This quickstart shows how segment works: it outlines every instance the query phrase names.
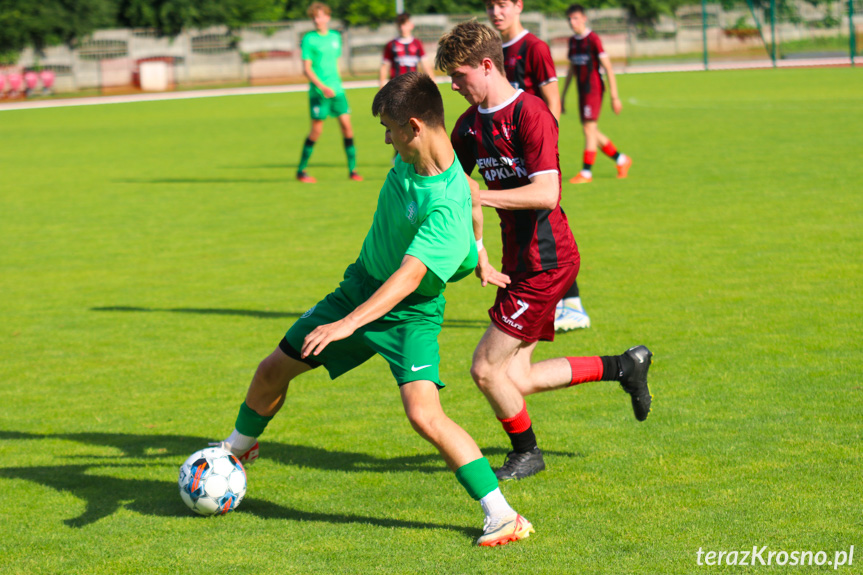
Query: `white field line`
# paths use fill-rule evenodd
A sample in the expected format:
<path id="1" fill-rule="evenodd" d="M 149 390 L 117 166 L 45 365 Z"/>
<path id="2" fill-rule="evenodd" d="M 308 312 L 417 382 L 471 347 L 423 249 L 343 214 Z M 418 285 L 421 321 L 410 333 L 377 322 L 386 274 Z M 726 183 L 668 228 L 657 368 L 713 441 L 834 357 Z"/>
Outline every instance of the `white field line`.
<path id="1" fill-rule="evenodd" d="M 308 85 L 304 83 L 291 85 L 249 87 L 152 93 L 43 100 L 4 103 L 0 100 L 0 112 L 4 111 L 112 104 L 233 96 L 303 92 L 308 91 Z M 698 63 L 636 66 L 622 66 L 617 74 L 631 74 L 704 71 L 703 64 Z M 836 66 L 850 66 L 850 57 L 833 58 L 794 59 L 777 61 L 777 67 L 784 68 Z M 768 59 L 754 61 L 709 63 L 709 70 L 763 69 L 773 67 L 773 63 Z M 344 82 L 345 89 L 369 88 L 378 86 L 377 80 Z M 559 79 L 566 77 L 566 67 L 558 68 Z M 449 83 L 448 77 L 437 77 L 437 83 Z"/>

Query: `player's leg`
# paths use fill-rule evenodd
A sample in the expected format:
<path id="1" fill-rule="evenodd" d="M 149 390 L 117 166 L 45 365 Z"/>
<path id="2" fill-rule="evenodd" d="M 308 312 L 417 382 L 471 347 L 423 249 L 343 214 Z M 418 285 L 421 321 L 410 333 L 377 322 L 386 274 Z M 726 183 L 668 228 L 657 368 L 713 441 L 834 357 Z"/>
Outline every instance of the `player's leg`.
<path id="1" fill-rule="evenodd" d="M 616 147 L 610 139 L 597 128 L 596 132 L 597 138 L 597 144 L 599 148 L 604 154 L 614 161 L 618 172 L 618 178 L 622 179 L 627 177 L 629 168 L 632 164 L 632 159 L 628 156 L 618 151 Z"/>
<path id="2" fill-rule="evenodd" d="M 592 168 L 596 157 L 598 141 L 597 121 L 584 118 L 582 123 L 585 145 L 582 170 L 574 177 L 570 181 L 570 183 L 577 184 L 590 183 L 592 180 Z M 583 116 L 585 113 L 585 105 L 580 106 Z"/>
<path id="3" fill-rule="evenodd" d="M 314 183 L 317 181 L 307 174 L 305 170 L 312 155 L 315 143 L 323 132 L 323 119 L 319 119 L 313 116 L 311 120 L 311 126 L 309 134 L 306 139 L 303 146 L 300 162 L 297 171 L 297 179 L 304 183 Z"/>
<path id="4" fill-rule="evenodd" d="M 338 110 L 344 110 L 338 117 L 339 124 L 342 131 L 345 150 L 349 172 L 349 178 L 356 181 L 362 181 L 362 177 L 356 172 L 356 151 L 354 143 L 354 134 L 348 109 L 347 101 L 343 93 L 339 101 L 339 96 L 335 97 L 337 101 L 334 106 Z"/>
<path id="5" fill-rule="evenodd" d="M 220 443 L 222 447 L 233 452 L 245 465 L 253 462 L 258 456 L 258 444 L 257 439 L 263 432 L 271 420 L 282 407 L 291 380 L 314 366 L 288 356 L 279 346 L 271 354 L 260 363 L 250 385 L 244 403 L 240 406 L 233 433 L 224 441 Z"/>
<path id="6" fill-rule="evenodd" d="M 530 522 L 519 515 L 508 503 L 501 492 L 496 478 L 487 460 L 483 456 L 472 437 L 445 414 L 440 404 L 438 387 L 434 382 L 425 380 L 407 382 L 399 387 L 406 414 L 413 428 L 424 438 L 435 446 L 470 496 L 480 502 L 485 515 L 483 535 L 477 541 L 478 545 L 491 546 L 499 545 L 527 537 L 534 530 Z"/>
<path id="7" fill-rule="evenodd" d="M 555 331 L 562 332 L 590 327 L 590 319 L 583 306 L 580 295 L 577 279 L 575 279 L 563 298 L 558 303 L 556 307 L 554 325 Z"/>
<path id="8" fill-rule="evenodd" d="M 471 375 L 493 409 L 498 420 L 509 437 L 512 447 L 503 464 L 494 474 L 501 480 L 519 479 L 533 475 L 543 470 L 545 466 L 542 454 L 538 447 L 532 424 L 520 386 L 511 376 L 510 364 L 521 354 L 530 357 L 537 342 L 526 342 L 506 333 L 492 322 L 475 350 L 471 368 Z"/>

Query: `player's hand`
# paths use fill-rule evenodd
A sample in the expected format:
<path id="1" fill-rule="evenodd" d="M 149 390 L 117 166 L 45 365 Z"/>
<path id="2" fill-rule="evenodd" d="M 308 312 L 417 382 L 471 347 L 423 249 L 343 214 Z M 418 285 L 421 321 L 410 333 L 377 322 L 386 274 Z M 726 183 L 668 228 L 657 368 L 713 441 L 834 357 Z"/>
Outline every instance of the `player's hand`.
<path id="1" fill-rule="evenodd" d="M 304 340 L 301 352 L 301 357 L 305 358 L 311 355 L 317 356 L 329 343 L 345 339 L 351 336 L 356 331 L 356 324 L 347 318 L 335 322 L 319 326 L 307 335 Z"/>
<path id="2" fill-rule="evenodd" d="M 622 109 L 622 104 L 621 100 L 617 97 L 612 97 L 611 101 L 612 109 L 616 115 L 619 115 Z"/>
<path id="3" fill-rule="evenodd" d="M 561 99 L 560 108 L 561 115 L 565 114 L 566 113 L 566 109 L 565 104 L 563 99 Z"/>
<path id="4" fill-rule="evenodd" d="M 478 252 L 478 264 L 475 270 L 475 274 L 481 281 L 482 287 L 486 287 L 489 283 L 501 288 L 505 288 L 511 281 L 509 276 L 498 271 L 489 263 L 487 251 L 484 248 Z"/>
<path id="5" fill-rule="evenodd" d="M 325 98 L 329 99 L 335 97 L 335 91 L 332 89 L 328 87 L 324 86 L 321 90 Z"/>

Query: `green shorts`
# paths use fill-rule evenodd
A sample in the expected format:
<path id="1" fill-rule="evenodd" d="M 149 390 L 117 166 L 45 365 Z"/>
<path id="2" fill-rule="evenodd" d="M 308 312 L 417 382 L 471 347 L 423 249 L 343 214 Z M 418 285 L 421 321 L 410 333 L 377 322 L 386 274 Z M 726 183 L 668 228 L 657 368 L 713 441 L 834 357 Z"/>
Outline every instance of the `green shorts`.
<path id="1" fill-rule="evenodd" d="M 344 91 L 337 92 L 333 98 L 326 98 L 316 90 L 309 90 L 309 101 L 311 118 L 315 120 L 324 120 L 330 117 L 338 117 L 350 113 L 350 108 Z"/>
<path id="2" fill-rule="evenodd" d="M 319 326 L 340 320 L 369 298 L 382 283 L 370 277 L 361 265 L 354 263 L 346 269 L 344 279 L 336 290 L 310 309 L 288 330 L 279 347 L 288 355 L 314 367 L 324 364 L 332 380 L 362 364 L 376 354 L 380 354 L 389 364 L 393 376 L 399 385 L 418 380 L 429 380 L 443 388 L 439 373 L 439 351 L 438 338 L 441 328 L 445 303 L 443 296 L 430 297 L 412 294 L 381 318 L 360 328 L 347 339 L 332 342 L 318 355 L 301 359 L 299 355 L 305 336 Z"/>

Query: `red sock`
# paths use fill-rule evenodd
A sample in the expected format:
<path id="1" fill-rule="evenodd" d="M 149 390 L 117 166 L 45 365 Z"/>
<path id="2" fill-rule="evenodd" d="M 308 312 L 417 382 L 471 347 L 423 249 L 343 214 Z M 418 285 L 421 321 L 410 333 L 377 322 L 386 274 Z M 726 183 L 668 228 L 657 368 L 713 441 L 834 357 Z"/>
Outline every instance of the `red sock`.
<path id="1" fill-rule="evenodd" d="M 613 143 L 609 140 L 606 145 L 601 148 L 602 152 L 609 157 L 614 158 L 617 153 L 617 150 Z"/>
<path id="2" fill-rule="evenodd" d="M 522 433 L 531 427 L 531 421 L 526 408 L 526 401 L 521 411 L 516 415 L 510 418 L 502 419 L 498 418 L 502 424 L 503 428 L 506 433 Z"/>
<path id="3" fill-rule="evenodd" d="M 565 358 L 570 362 L 572 373 L 572 379 L 571 386 L 586 382 L 601 381 L 603 374 L 603 364 L 600 356 L 594 356 L 590 357 L 569 357 Z"/>
<path id="4" fill-rule="evenodd" d="M 590 170 L 595 161 L 596 151 L 584 151 L 583 158 L 583 169 Z"/>

